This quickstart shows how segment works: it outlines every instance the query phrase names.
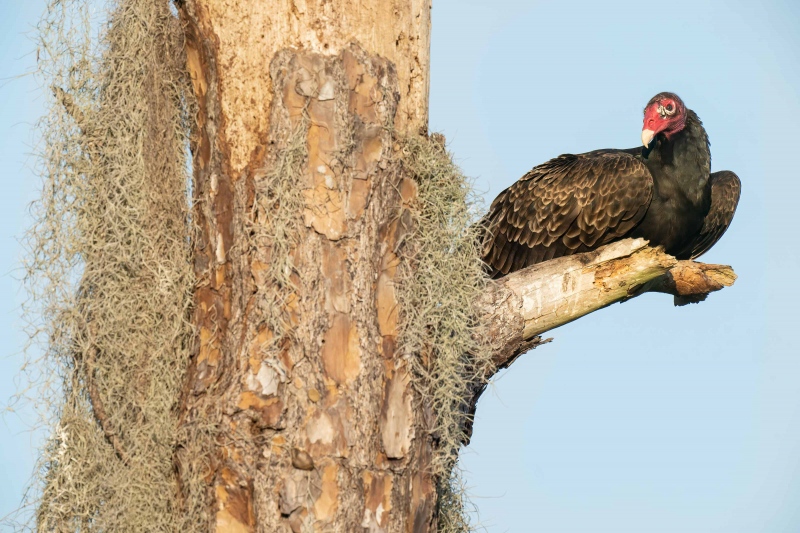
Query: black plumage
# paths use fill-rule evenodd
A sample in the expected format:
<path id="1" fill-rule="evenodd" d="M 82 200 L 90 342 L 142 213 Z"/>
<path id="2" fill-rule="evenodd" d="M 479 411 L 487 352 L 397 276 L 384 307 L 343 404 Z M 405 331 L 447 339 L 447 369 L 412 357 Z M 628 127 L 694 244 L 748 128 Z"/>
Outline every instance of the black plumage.
<path id="1" fill-rule="evenodd" d="M 680 259 L 694 258 L 705 252 L 718 241 L 731 222 L 739 199 L 740 181 L 733 172 L 726 171 L 710 174 L 710 154 L 708 138 L 699 118 L 673 93 L 662 93 L 653 97 L 646 107 L 643 134 L 644 147 L 624 150 L 607 149 L 580 154 L 565 154 L 535 167 L 495 199 L 484 221 L 483 258 L 495 278 L 531 265 L 554 258 L 592 250 L 608 243 L 628 237 L 642 237 Z"/>

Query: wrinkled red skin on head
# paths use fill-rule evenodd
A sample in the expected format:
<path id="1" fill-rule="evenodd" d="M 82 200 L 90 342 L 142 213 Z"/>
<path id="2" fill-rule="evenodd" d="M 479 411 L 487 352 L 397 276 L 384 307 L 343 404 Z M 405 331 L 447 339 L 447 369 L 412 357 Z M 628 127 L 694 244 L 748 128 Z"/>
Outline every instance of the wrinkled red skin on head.
<path id="1" fill-rule="evenodd" d="M 676 98 L 664 97 L 665 98 L 655 99 L 648 104 L 644 111 L 643 130 L 648 129 L 654 131 L 656 135 L 663 132 L 667 139 L 684 128 L 686 119 L 686 110 L 682 101 Z M 671 115 L 662 117 L 658 110 L 660 106 L 666 107 L 671 104 L 676 111 Z"/>

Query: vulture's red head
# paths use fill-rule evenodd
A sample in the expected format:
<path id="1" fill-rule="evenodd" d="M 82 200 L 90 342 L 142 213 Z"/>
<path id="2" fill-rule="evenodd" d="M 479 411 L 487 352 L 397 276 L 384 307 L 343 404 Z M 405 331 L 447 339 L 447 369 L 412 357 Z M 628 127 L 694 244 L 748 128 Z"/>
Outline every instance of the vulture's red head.
<path id="1" fill-rule="evenodd" d="M 682 100 L 675 93 L 663 92 L 655 96 L 649 101 L 644 110 L 644 119 L 642 133 L 642 142 L 644 146 L 648 147 L 657 134 L 663 133 L 667 139 L 684 128 L 686 120 L 686 108 Z"/>

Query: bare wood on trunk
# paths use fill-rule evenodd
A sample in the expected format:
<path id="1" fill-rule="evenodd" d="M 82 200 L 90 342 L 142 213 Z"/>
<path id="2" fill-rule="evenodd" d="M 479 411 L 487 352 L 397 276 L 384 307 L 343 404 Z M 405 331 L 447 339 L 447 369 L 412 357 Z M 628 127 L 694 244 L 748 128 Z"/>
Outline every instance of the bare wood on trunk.
<path id="1" fill-rule="evenodd" d="M 267 3 L 250 0 L 185 0 L 184 12 L 196 26 L 195 33 L 207 49 L 190 42 L 189 66 L 200 70 L 202 63 L 215 62 L 218 74 L 212 83 L 217 84 L 219 112 L 226 118 L 219 125 L 221 138 L 229 142 L 225 146 L 233 176 L 237 175 L 261 157 L 268 137 L 273 88 L 268 66 L 278 51 L 290 48 L 335 56 L 354 41 L 367 51 L 391 61 L 396 67 L 400 100 L 394 126 L 400 131 L 409 133 L 427 130 L 430 50 L 430 18 L 431 0 L 276 0 Z"/>

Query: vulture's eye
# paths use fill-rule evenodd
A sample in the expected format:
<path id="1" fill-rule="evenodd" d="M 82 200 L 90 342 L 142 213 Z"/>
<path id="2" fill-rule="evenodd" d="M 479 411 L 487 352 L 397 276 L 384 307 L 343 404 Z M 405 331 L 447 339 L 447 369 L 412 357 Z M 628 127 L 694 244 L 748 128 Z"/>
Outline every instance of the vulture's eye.
<path id="1" fill-rule="evenodd" d="M 674 107 L 673 104 L 669 104 L 666 106 L 666 110 L 669 112 L 673 111 Z"/>
<path id="2" fill-rule="evenodd" d="M 675 110 L 675 105 L 672 103 L 668 103 L 665 108 L 665 111 L 666 115 L 670 115 L 674 114 Z"/>

